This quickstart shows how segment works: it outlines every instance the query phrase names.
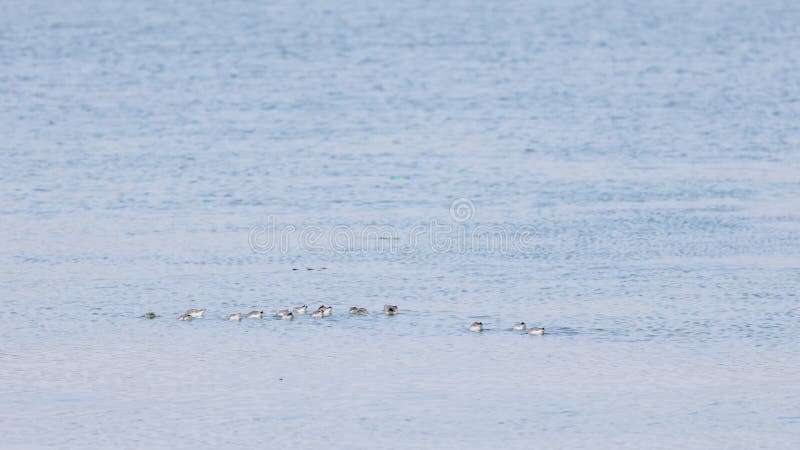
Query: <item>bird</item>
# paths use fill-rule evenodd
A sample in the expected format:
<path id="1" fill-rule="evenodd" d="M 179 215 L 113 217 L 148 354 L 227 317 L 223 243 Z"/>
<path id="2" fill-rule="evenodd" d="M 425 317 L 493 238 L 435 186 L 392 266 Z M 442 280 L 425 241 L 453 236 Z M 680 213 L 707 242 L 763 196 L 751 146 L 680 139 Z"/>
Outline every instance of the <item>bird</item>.
<path id="1" fill-rule="evenodd" d="M 512 327 L 512 329 L 518 331 L 522 331 L 526 330 L 526 324 L 523 322 L 517 322 L 519 323 L 515 323 Z"/>
<path id="2" fill-rule="evenodd" d="M 287 314 L 288 314 L 292 313 L 288 310 L 286 309 L 280 309 L 279 311 L 278 309 L 274 315 L 277 317 L 282 317 Z"/>
<path id="3" fill-rule="evenodd" d="M 251 318 L 260 319 L 261 319 L 263 315 L 263 311 L 254 311 L 256 310 L 249 312 L 246 317 L 249 319 Z"/>
<path id="4" fill-rule="evenodd" d="M 292 320 L 293 318 L 294 317 L 292 312 L 287 313 L 289 314 L 285 314 L 280 317 L 284 320 Z"/>
<path id="5" fill-rule="evenodd" d="M 473 322 L 469 327 L 469 331 L 476 332 L 484 331 L 483 330 L 483 326 L 482 322 Z"/>
<path id="6" fill-rule="evenodd" d="M 301 306 L 297 306 L 293 308 L 293 310 L 295 313 L 302 314 L 307 314 L 307 305 L 303 305 Z"/>
<path id="7" fill-rule="evenodd" d="M 322 312 L 323 316 L 330 316 L 332 313 L 332 306 L 328 306 L 322 305 L 316 310 Z"/>
<path id="8" fill-rule="evenodd" d="M 228 320 L 233 321 L 239 321 L 243 318 L 242 317 L 241 313 L 236 313 L 228 316 Z"/>
<path id="9" fill-rule="evenodd" d="M 155 313 L 151 312 L 149 312 L 145 314 L 144 317 L 148 319 L 155 319 L 157 317 Z"/>
<path id="10" fill-rule="evenodd" d="M 387 304 L 385 305 L 384 306 L 384 311 L 386 315 L 394 315 L 397 313 L 398 307 L 395 305 L 391 305 Z"/>
<path id="11" fill-rule="evenodd" d="M 193 318 L 202 318 L 207 310 L 204 308 L 202 309 L 191 309 L 187 310 L 185 314 L 189 315 Z"/>
<path id="12" fill-rule="evenodd" d="M 528 329 L 528 334 L 533 335 L 542 335 L 545 333 L 545 329 L 541 327 L 532 327 Z"/>
<path id="13" fill-rule="evenodd" d="M 355 306 L 350 308 L 349 313 L 350 311 L 350 314 L 360 315 L 364 315 L 368 313 L 367 309 L 362 307 L 355 307 Z"/>
<path id="14" fill-rule="evenodd" d="M 323 311 L 318 309 L 312 313 L 312 318 L 323 318 L 324 316 Z"/>
<path id="15" fill-rule="evenodd" d="M 185 313 L 180 316 L 179 316 L 178 320 L 185 321 L 190 321 L 192 320 L 192 316 L 188 314 Z"/>

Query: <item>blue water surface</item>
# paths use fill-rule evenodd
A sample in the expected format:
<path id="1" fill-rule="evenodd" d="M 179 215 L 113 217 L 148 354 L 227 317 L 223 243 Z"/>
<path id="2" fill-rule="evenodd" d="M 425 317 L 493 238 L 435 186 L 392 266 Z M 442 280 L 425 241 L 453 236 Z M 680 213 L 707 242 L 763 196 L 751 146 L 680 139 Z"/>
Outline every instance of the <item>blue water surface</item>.
<path id="1" fill-rule="evenodd" d="M 789 1 L 487 1 L 330 2 L 30 0 L 0 2 L 0 448 L 53 448 L 346 448 L 798 448 L 800 432 L 800 3 Z M 226 321 L 229 313 L 303 305 L 335 307 L 327 319 Z M 541 338 L 509 330 L 519 320 L 548 329 Z M 195 306 L 208 308 L 205 319 L 177 322 L 178 314 Z M 381 314 L 385 302 L 400 306 L 395 318 Z M 346 314 L 353 305 L 369 308 L 367 317 Z M 484 333 L 466 331 L 472 321 L 483 321 Z"/>

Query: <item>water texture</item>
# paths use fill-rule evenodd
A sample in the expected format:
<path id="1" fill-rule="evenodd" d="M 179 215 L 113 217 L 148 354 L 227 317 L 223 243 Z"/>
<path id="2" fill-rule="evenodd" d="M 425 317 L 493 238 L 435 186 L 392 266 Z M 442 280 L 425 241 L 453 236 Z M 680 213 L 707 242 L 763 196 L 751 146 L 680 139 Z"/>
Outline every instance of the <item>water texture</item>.
<path id="1" fill-rule="evenodd" d="M 409 2 L 27 1 L 0 1 L 0 430 L 1 448 L 215 448 L 798 448 L 800 435 L 800 4 L 789 1 Z M 331 318 L 228 322 L 229 313 L 303 305 L 333 305 Z M 308 229 L 329 237 L 341 229 L 359 238 L 342 247 L 326 239 L 309 248 Z M 460 238 L 489 227 L 508 245 L 495 247 Z M 446 242 L 408 237 L 435 224 L 449 226 Z M 548 329 L 542 337 L 514 333 L 509 326 L 519 320 Z M 206 318 L 180 323 L 176 316 L 194 306 L 208 308 Z M 261 245 L 277 235 L 292 242 L 286 249 Z M 391 318 L 380 313 L 385 302 L 398 305 L 401 313 Z M 347 307 L 367 306 L 368 316 L 349 316 Z M 473 320 L 486 324 L 482 334 L 466 331 Z M 361 237 L 376 226 L 394 234 Z"/>

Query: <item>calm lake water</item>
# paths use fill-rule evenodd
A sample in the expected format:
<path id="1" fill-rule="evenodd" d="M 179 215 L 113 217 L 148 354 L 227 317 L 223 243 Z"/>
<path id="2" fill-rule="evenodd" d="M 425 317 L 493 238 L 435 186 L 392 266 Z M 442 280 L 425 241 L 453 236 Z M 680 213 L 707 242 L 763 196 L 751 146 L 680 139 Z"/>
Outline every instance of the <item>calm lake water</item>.
<path id="1" fill-rule="evenodd" d="M 403 2 L 102 1 L 40 1 L 0 2 L 0 434 L 3 448 L 346 448 L 798 448 L 800 440 L 800 4 L 791 1 Z M 228 322 L 226 314 L 302 305 L 333 305 L 332 318 Z M 548 329 L 540 338 L 510 331 L 519 319 Z M 194 306 L 208 308 L 206 318 L 181 323 L 176 316 Z M 400 306 L 395 318 L 380 314 L 385 302 Z M 368 316 L 349 316 L 347 307 L 367 306 Z M 466 331 L 472 321 L 483 321 L 484 333 Z"/>

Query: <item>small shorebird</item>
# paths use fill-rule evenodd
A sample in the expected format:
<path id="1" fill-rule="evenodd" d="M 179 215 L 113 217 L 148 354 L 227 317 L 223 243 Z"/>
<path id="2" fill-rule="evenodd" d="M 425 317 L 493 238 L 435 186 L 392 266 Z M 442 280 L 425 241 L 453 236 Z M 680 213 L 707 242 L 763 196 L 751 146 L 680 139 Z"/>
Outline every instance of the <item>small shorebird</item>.
<path id="1" fill-rule="evenodd" d="M 145 314 L 144 317 L 148 319 L 155 319 L 157 317 L 155 313 L 151 312 L 149 312 Z"/>
<path id="2" fill-rule="evenodd" d="M 201 318 L 203 317 L 206 310 L 205 308 L 201 309 L 191 309 L 187 310 L 185 314 L 189 315 L 193 318 Z"/>
<path id="3" fill-rule="evenodd" d="M 533 335 L 542 335 L 545 333 L 545 329 L 541 327 L 532 327 L 528 329 L 528 334 Z"/>
<path id="4" fill-rule="evenodd" d="M 364 315 L 368 313 L 367 309 L 362 307 L 354 307 L 356 306 L 349 308 L 349 313 L 352 314 L 360 315 Z"/>
<path id="5" fill-rule="evenodd" d="M 312 313 L 312 318 L 323 318 L 324 316 L 323 311 L 318 309 Z"/>
<path id="6" fill-rule="evenodd" d="M 180 316 L 179 316 L 178 320 L 185 321 L 190 321 L 192 320 L 192 316 L 188 314 L 185 313 Z"/>
<path id="7" fill-rule="evenodd" d="M 526 324 L 523 322 L 517 322 L 519 323 L 515 323 L 512 327 L 513 330 L 518 331 L 522 331 L 526 330 Z"/>
<path id="8" fill-rule="evenodd" d="M 307 309 L 308 309 L 307 305 L 301 305 L 303 306 L 298 306 L 293 308 L 293 311 L 298 314 L 307 314 Z"/>
<path id="9" fill-rule="evenodd" d="M 398 309 L 399 308 L 395 305 L 391 305 L 388 304 L 384 305 L 384 311 L 386 315 L 394 315 L 397 313 Z"/>
<path id="10" fill-rule="evenodd" d="M 263 315 L 263 311 L 252 311 L 248 313 L 246 317 L 249 319 L 252 318 L 257 319 L 261 319 Z"/>
<path id="11" fill-rule="evenodd" d="M 236 313 L 228 316 L 228 320 L 233 321 L 239 321 L 243 318 L 242 317 L 241 313 Z"/>
<path id="12" fill-rule="evenodd" d="M 476 332 L 484 331 L 483 330 L 483 326 L 482 322 L 473 322 L 469 327 L 469 331 Z"/>

